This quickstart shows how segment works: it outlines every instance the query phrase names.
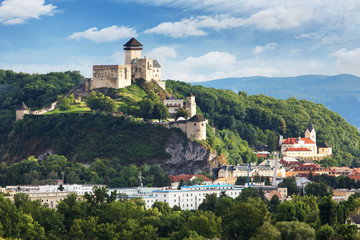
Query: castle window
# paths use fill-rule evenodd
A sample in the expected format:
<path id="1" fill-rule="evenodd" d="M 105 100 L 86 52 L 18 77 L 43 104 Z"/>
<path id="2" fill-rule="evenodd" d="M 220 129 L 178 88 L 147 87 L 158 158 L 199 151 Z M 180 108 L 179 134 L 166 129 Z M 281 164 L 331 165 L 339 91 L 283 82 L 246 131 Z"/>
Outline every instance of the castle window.
<path id="1" fill-rule="evenodd" d="M 196 126 L 196 123 L 194 123 L 194 126 Z"/>
<path id="2" fill-rule="evenodd" d="M 203 126 L 204 126 L 204 123 L 200 124 Z"/>

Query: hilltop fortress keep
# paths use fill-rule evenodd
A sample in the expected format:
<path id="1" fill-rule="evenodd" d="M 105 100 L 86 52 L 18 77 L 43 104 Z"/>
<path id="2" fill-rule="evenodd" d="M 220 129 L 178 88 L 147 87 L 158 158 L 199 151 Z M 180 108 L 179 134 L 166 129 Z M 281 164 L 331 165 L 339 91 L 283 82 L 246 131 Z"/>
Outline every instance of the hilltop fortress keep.
<path id="1" fill-rule="evenodd" d="M 282 151 L 285 156 L 289 156 L 303 159 L 308 160 L 320 160 L 328 156 L 332 156 L 332 147 L 326 142 L 317 146 L 316 141 L 316 132 L 312 123 L 311 119 L 305 132 L 305 138 L 297 137 L 299 138 L 288 138 L 283 141 L 282 147 Z"/>
<path id="2" fill-rule="evenodd" d="M 161 81 L 161 67 L 157 60 L 154 60 L 146 57 L 142 58 L 141 55 L 141 50 L 143 49 L 143 45 L 134 38 L 132 38 L 124 45 L 125 55 L 125 65 L 93 65 L 93 78 L 84 78 L 84 91 L 90 91 L 97 88 L 123 88 L 129 86 L 138 79 L 143 79 L 146 81 L 152 81 L 165 90 L 165 81 Z"/>

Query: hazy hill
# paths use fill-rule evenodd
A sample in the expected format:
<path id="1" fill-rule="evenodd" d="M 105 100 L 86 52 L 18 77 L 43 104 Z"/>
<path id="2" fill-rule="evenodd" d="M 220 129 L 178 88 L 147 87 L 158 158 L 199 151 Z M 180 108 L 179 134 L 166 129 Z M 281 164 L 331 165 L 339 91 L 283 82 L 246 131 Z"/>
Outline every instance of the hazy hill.
<path id="1" fill-rule="evenodd" d="M 287 99 L 291 97 L 295 97 L 299 99 L 304 99 L 323 104 L 331 110 L 337 112 L 342 116 L 350 123 L 360 128 L 360 78 L 356 76 L 342 74 L 344 75 L 329 76 L 323 75 L 308 75 L 293 77 L 264 77 L 260 76 L 239 78 L 229 78 L 210 81 L 193 83 L 193 85 L 202 85 L 206 87 L 211 87 L 221 89 L 228 89 L 235 92 L 244 91 L 250 95 L 263 94 L 280 99 Z"/>

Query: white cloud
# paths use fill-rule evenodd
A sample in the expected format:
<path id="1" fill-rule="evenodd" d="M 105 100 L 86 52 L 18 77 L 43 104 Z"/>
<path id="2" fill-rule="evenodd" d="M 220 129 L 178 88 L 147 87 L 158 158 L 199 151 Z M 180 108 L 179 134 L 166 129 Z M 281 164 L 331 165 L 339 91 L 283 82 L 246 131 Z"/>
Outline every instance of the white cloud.
<path id="1" fill-rule="evenodd" d="M 155 27 L 150 29 L 145 30 L 144 33 L 152 33 L 163 34 L 171 37 L 178 38 L 184 38 L 190 36 L 202 36 L 207 34 L 198 27 L 195 19 L 183 19 L 182 21 L 178 22 L 165 22 L 161 23 Z"/>
<path id="2" fill-rule="evenodd" d="M 76 40 L 84 39 L 88 39 L 97 43 L 106 42 L 111 42 L 116 41 L 120 39 L 132 37 L 136 36 L 136 30 L 132 28 L 121 26 L 121 27 L 114 25 L 113 26 L 105 28 L 99 30 L 95 27 L 87 30 L 83 32 L 76 32 L 72 34 L 67 38 L 70 39 L 78 39 Z"/>
<path id="3" fill-rule="evenodd" d="M 147 55 L 150 58 L 155 59 L 159 61 L 161 65 L 161 63 L 168 59 L 175 58 L 177 57 L 177 53 L 174 47 L 160 46 L 162 47 L 155 48 L 150 51 Z"/>
<path id="4" fill-rule="evenodd" d="M 342 48 L 331 54 L 331 56 L 336 58 L 336 63 L 335 65 L 337 74 L 338 73 L 347 73 L 351 74 L 360 75 L 360 70 L 359 66 L 360 58 L 360 48 L 356 48 L 352 50 L 349 50 L 345 48 Z"/>
<path id="5" fill-rule="evenodd" d="M 241 60 L 231 53 L 223 52 L 210 52 L 201 56 L 193 57 L 195 56 L 189 57 L 184 60 L 178 62 L 172 61 L 166 61 L 164 64 L 162 73 L 163 79 L 172 79 L 190 82 L 196 82 L 223 78 L 234 77 L 259 76 L 267 76 L 271 77 L 276 76 L 295 76 L 307 74 L 329 74 L 327 66 L 324 62 L 318 59 L 296 59 L 278 58 L 260 59 L 256 57 L 249 59 Z"/>
<path id="6" fill-rule="evenodd" d="M 253 51 L 254 54 L 259 54 L 266 50 L 272 50 L 276 49 L 276 48 L 278 44 L 276 43 L 269 43 L 264 46 L 259 46 L 261 45 L 256 46 L 254 50 Z"/>
<path id="7" fill-rule="evenodd" d="M 164 22 L 159 24 L 155 27 L 144 31 L 144 33 L 154 33 L 161 34 L 176 38 L 183 38 L 191 36 L 203 36 L 208 34 L 204 29 L 213 29 L 218 31 L 223 29 L 227 29 L 245 26 L 254 26 L 259 29 L 272 30 L 286 29 L 298 27 L 310 20 L 312 15 L 310 9 L 302 8 L 286 9 L 282 7 L 261 11 L 252 15 L 248 18 L 234 17 L 227 15 L 205 16 L 192 17 L 188 19 L 183 19 L 177 22 Z"/>
<path id="8" fill-rule="evenodd" d="M 110 56 L 110 59 L 114 60 L 114 62 L 115 60 L 117 64 L 121 64 L 120 65 L 125 63 L 125 55 L 123 51 L 118 51 L 114 53 Z"/>
<path id="9" fill-rule="evenodd" d="M 56 6 L 49 4 L 45 4 L 45 0 L 3 0 L 0 5 L 0 23 L 4 25 L 10 25 L 21 24 L 25 23 L 29 19 L 39 19 L 41 15 L 47 15 L 52 16 L 56 11 Z"/>
<path id="10" fill-rule="evenodd" d="M 255 26 L 260 29 L 271 30 L 288 29 L 298 27 L 311 20 L 312 16 L 312 10 L 309 8 L 293 8 L 289 9 L 282 7 L 278 7 L 276 8 L 272 8 L 260 11 L 252 15 L 247 19 L 247 23 Z"/>

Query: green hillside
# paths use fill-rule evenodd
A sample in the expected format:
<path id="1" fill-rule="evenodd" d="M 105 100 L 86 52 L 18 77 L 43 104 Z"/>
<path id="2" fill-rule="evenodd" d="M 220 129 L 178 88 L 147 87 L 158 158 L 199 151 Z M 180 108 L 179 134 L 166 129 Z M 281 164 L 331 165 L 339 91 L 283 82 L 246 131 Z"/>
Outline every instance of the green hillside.
<path id="1" fill-rule="evenodd" d="M 268 144 L 274 147 L 274 140 L 277 135 L 281 133 L 285 137 L 297 137 L 299 134 L 303 136 L 309 120 L 311 119 L 317 133 L 317 142 L 327 142 L 333 147 L 334 157 L 341 165 L 353 166 L 360 166 L 360 134 L 355 127 L 346 122 L 340 115 L 327 109 L 323 104 L 316 104 L 312 102 L 304 100 L 298 100 L 292 97 L 286 100 L 278 100 L 274 98 L 263 95 L 258 95 L 248 96 L 246 92 L 241 91 L 238 93 L 228 90 L 222 90 L 211 88 L 207 88 L 199 85 L 193 86 L 187 83 L 168 80 L 167 85 L 168 91 L 173 92 L 177 97 L 182 98 L 192 93 L 196 96 L 196 102 L 198 106 L 204 114 L 217 129 L 228 129 L 248 142 L 250 146 L 264 144 Z"/>
<path id="2" fill-rule="evenodd" d="M 79 105 L 72 105 L 69 110 L 62 112 L 57 109 L 47 115 L 26 117 L 24 121 L 20 121 L 14 124 L 14 106 L 22 100 L 21 95 L 17 95 L 12 91 L 17 87 L 10 87 L 11 83 L 20 88 L 23 79 L 28 79 L 27 85 L 41 86 L 40 82 L 49 82 L 42 92 L 38 92 L 32 97 L 31 92 L 27 92 L 28 100 L 31 104 L 31 98 L 37 107 L 46 105 L 56 99 L 50 97 L 49 92 L 60 94 L 80 81 L 81 76 L 77 72 L 53 73 L 42 75 L 17 74 L 5 70 L 6 75 L 1 79 L 2 87 L 9 90 L 8 96 L 13 96 L 16 101 L 8 106 L 2 105 L 1 111 L 5 113 L 1 115 L 0 128 L 1 150 L 1 160 L 8 162 L 16 162 L 26 158 L 31 155 L 37 155 L 50 148 L 57 154 L 66 156 L 69 160 L 81 162 L 91 162 L 96 158 L 114 158 L 123 159 L 124 164 L 136 164 L 153 163 L 160 159 L 169 157 L 165 151 L 165 143 L 171 134 L 183 135 L 180 130 L 169 129 L 151 124 L 146 124 L 132 119 L 116 118 L 99 114 L 92 114 L 83 102 Z M 310 118 L 313 122 L 317 133 L 318 142 L 327 142 L 333 147 L 334 157 L 341 165 L 359 166 L 360 149 L 359 151 L 360 135 L 356 128 L 347 123 L 340 115 L 329 110 L 320 104 L 294 98 L 280 100 L 262 95 L 249 96 L 244 92 L 235 93 L 228 90 L 221 90 L 199 86 L 192 86 L 186 83 L 168 80 L 167 85 L 167 91 L 182 99 L 191 94 L 195 95 L 199 112 L 203 114 L 216 129 L 215 135 L 209 125 L 207 131 L 208 139 L 199 143 L 206 147 L 216 150 L 217 154 L 225 156 L 230 164 L 242 163 L 257 160 L 249 146 L 254 147 L 266 144 L 270 149 L 274 149 L 277 136 L 281 133 L 285 137 L 296 137 L 303 134 Z M 150 84 L 139 83 L 123 89 L 101 89 L 104 94 L 116 100 L 118 110 L 127 115 L 143 118 L 145 114 L 143 108 L 149 106 L 153 109 L 155 105 L 160 103 L 164 95 Z M 148 113 L 146 119 L 153 118 Z"/>

